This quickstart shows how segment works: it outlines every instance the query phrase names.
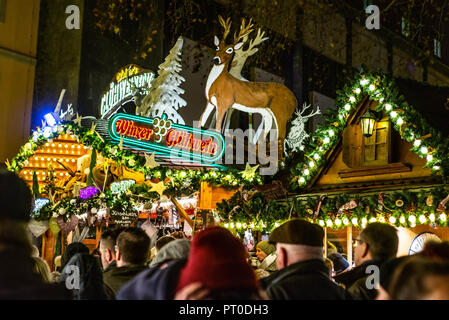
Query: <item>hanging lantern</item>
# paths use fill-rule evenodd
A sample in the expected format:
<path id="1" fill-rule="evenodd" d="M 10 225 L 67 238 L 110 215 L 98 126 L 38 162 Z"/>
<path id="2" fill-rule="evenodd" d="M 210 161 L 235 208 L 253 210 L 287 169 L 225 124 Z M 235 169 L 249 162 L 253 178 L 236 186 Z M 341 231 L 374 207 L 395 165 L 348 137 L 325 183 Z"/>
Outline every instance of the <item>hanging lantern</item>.
<path id="1" fill-rule="evenodd" d="M 361 117 L 362 134 L 366 137 L 371 137 L 374 131 L 374 127 L 376 120 L 376 116 L 369 110 Z"/>

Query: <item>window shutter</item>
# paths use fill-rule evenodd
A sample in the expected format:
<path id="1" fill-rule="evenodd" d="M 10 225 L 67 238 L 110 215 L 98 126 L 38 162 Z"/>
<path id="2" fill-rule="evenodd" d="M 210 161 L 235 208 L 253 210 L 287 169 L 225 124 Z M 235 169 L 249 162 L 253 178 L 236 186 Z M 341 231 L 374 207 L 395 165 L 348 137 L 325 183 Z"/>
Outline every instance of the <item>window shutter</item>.
<path id="1" fill-rule="evenodd" d="M 362 136 L 361 128 L 360 127 L 360 123 L 356 125 L 348 125 L 345 129 L 343 135 L 343 153 L 342 158 L 344 163 L 350 168 L 356 168 L 360 167 L 361 163 Z"/>
<path id="2" fill-rule="evenodd" d="M 384 165 L 390 163 L 391 153 L 391 144 L 390 121 L 381 121 L 376 123 L 375 129 L 371 137 L 363 137 L 362 166 L 367 166 Z"/>

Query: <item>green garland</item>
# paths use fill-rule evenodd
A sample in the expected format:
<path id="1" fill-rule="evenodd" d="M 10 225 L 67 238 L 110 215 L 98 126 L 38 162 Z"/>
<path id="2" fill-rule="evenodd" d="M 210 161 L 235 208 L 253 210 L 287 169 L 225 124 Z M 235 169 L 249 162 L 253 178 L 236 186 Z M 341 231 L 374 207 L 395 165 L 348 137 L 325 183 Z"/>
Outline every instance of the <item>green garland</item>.
<path id="1" fill-rule="evenodd" d="M 319 196 L 310 196 L 304 199 L 298 198 L 289 200 L 284 203 L 272 200 L 267 203 L 263 201 L 263 194 L 255 193 L 252 199 L 245 202 L 239 192 L 227 201 L 223 201 L 217 205 L 224 226 L 233 229 L 249 229 L 269 231 L 289 218 L 297 216 L 317 223 L 324 227 L 336 229 L 352 226 L 359 228 L 370 222 L 386 222 L 398 227 L 413 227 L 420 224 L 428 224 L 444 227 L 448 226 L 447 210 L 437 210 L 439 203 L 449 195 L 449 188 L 443 187 L 437 187 L 431 189 L 415 191 L 403 190 L 384 194 L 383 201 L 379 201 L 379 195 L 344 194 L 324 198 L 321 204 L 319 213 L 315 216 L 320 198 Z M 352 209 L 338 210 L 352 201 L 357 206 Z"/>
<path id="2" fill-rule="evenodd" d="M 422 158 L 426 158 L 427 162 L 424 168 L 432 168 L 432 174 L 440 173 L 445 180 L 449 173 L 449 161 L 443 161 L 449 158 L 449 140 L 438 131 L 431 127 L 415 109 L 407 103 L 397 88 L 393 79 L 382 73 L 370 73 L 356 74 L 352 82 L 348 83 L 342 90 L 337 91 L 336 105 L 339 106 L 338 111 L 330 111 L 325 116 L 325 122 L 316 129 L 314 135 L 305 141 L 304 156 L 304 160 L 291 169 L 292 181 L 292 189 L 304 188 L 324 164 L 326 159 L 325 154 L 335 146 L 347 124 L 347 119 L 364 97 L 368 95 L 372 100 L 379 102 L 376 111 L 384 111 L 389 115 L 394 127 L 407 142 L 413 143 L 412 151 Z M 432 135 L 426 139 L 418 139 L 430 134 Z"/>
<path id="3" fill-rule="evenodd" d="M 167 188 L 164 193 L 165 195 L 178 197 L 195 193 L 200 189 L 201 182 L 208 182 L 215 186 L 219 186 L 229 190 L 240 187 L 249 188 L 263 183 L 262 177 L 256 172 L 253 176 L 246 178 L 241 171 L 229 168 L 225 171 L 220 171 L 201 169 L 196 170 L 172 169 L 161 166 L 152 169 L 145 167 L 146 161 L 145 157 L 125 149 L 121 150 L 116 144 L 103 140 L 98 134 L 87 129 L 79 126 L 73 122 L 67 122 L 54 127 L 50 131 L 48 127 L 43 130 L 38 128 L 26 144 L 20 148 L 19 153 L 7 164 L 9 170 L 18 173 L 39 148 L 43 147 L 48 141 L 56 138 L 60 135 L 67 134 L 74 135 L 78 142 L 97 150 L 105 157 L 113 160 L 135 171 L 145 173 L 146 179 L 155 182 L 164 181 Z M 132 186 L 127 193 L 114 195 L 108 190 L 87 201 L 77 198 L 66 198 L 55 204 L 47 204 L 32 216 L 37 220 L 47 220 L 54 216 L 64 216 L 67 220 L 74 214 L 80 215 L 93 208 L 105 207 L 115 210 L 135 210 L 135 206 L 145 202 L 158 200 L 160 196 L 155 192 L 149 192 L 149 188 L 146 184 Z M 124 208 L 117 208 L 121 202 Z"/>

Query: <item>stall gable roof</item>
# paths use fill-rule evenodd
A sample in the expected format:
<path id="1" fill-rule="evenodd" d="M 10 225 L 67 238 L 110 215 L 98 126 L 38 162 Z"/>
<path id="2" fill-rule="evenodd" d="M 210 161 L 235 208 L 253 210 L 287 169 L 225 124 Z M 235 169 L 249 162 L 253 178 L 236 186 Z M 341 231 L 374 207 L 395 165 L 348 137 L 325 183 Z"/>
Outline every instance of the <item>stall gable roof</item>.
<path id="1" fill-rule="evenodd" d="M 293 177 L 291 181 L 294 189 L 305 189 L 311 186 L 329 159 L 332 152 L 338 145 L 341 140 L 342 134 L 349 121 L 353 119 L 365 98 L 378 102 L 377 111 L 385 111 L 389 116 L 393 126 L 399 133 L 402 139 L 414 144 L 410 150 L 426 160 L 425 168 L 430 168 L 433 174 L 440 173 L 444 180 L 449 174 L 449 163 L 441 160 L 449 158 L 449 127 L 444 123 L 449 117 L 449 87 L 433 87 L 409 80 L 393 79 L 387 75 L 377 72 L 357 74 L 348 82 L 342 90 L 338 90 L 336 100 L 337 110 L 330 110 L 325 116 L 326 122 L 319 126 L 305 144 L 303 161 L 299 163 L 291 170 Z"/>

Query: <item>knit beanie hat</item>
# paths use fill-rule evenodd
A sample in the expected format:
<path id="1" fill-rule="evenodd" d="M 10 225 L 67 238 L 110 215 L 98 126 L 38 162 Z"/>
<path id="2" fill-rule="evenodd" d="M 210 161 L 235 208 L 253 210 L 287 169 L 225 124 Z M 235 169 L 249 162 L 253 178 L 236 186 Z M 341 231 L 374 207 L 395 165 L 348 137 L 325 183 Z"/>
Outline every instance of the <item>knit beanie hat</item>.
<path id="1" fill-rule="evenodd" d="M 272 254 L 271 253 L 275 252 L 276 248 L 274 245 L 269 243 L 268 240 L 262 240 L 264 241 L 260 241 L 257 245 L 256 248 L 260 248 L 262 251 L 268 255 Z"/>
<path id="2" fill-rule="evenodd" d="M 194 236 L 191 244 L 190 253 L 186 266 L 181 270 L 180 277 L 178 282 L 177 291 L 194 282 L 201 282 L 208 290 L 227 290 L 258 289 L 257 281 L 253 270 L 246 260 L 247 256 L 246 251 L 242 243 L 227 229 L 220 227 L 210 227 L 200 232 Z"/>

